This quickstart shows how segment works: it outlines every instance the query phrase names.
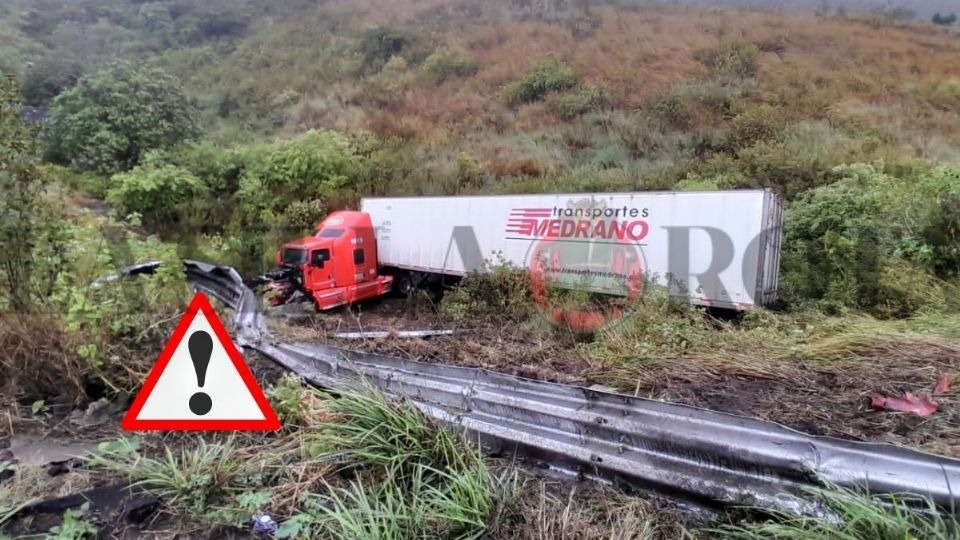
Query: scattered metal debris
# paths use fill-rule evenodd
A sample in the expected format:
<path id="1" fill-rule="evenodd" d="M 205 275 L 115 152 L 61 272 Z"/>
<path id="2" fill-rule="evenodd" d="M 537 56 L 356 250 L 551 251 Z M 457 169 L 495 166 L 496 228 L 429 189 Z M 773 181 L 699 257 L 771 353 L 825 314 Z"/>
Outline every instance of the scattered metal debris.
<path id="1" fill-rule="evenodd" d="M 449 336 L 454 335 L 454 330 L 420 330 L 418 331 L 371 331 L 349 332 L 343 332 L 335 334 L 335 338 L 346 339 L 384 339 L 392 337 L 399 338 L 422 338 L 440 336 Z"/>

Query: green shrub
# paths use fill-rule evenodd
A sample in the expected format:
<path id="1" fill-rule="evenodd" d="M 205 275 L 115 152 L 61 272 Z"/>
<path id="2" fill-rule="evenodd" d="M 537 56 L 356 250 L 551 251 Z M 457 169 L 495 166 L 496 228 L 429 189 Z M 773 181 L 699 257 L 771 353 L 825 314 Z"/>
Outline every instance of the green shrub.
<path id="1" fill-rule="evenodd" d="M 509 105 L 514 106 L 541 100 L 550 93 L 561 92 L 575 87 L 579 82 L 578 77 L 573 69 L 561 60 L 551 57 L 538 62 L 529 69 L 522 80 L 509 84 L 505 89 L 505 99 Z"/>
<path id="2" fill-rule="evenodd" d="M 532 314 L 533 303 L 531 299 L 529 276 L 526 270 L 502 261 L 496 265 L 487 264 L 483 270 L 466 276 L 455 289 L 445 294 L 441 303 L 441 312 L 459 321 L 481 317 L 489 317 L 493 316 L 519 319 Z"/>
<path id="3" fill-rule="evenodd" d="M 693 108 L 683 95 L 673 92 L 659 97 L 653 102 L 652 109 L 653 114 L 667 125 L 679 129 L 688 129 L 694 122 L 695 115 Z"/>
<path id="4" fill-rule="evenodd" d="M 599 110 L 609 105 L 611 101 L 610 97 L 604 89 L 597 87 L 591 86 L 572 93 L 553 95 L 547 101 L 548 108 L 555 114 L 561 118 L 569 120 L 586 113 Z"/>
<path id="5" fill-rule="evenodd" d="M 919 186 L 928 197 L 929 204 L 917 210 L 926 222 L 921 233 L 923 244 L 929 247 L 928 257 L 918 261 L 943 278 L 960 276 L 960 167 L 940 167 L 923 178 Z"/>
<path id="6" fill-rule="evenodd" d="M 660 147 L 663 134 L 658 122 L 642 114 L 634 114 L 626 115 L 614 114 L 612 129 L 623 146 L 631 159 L 641 159 L 657 151 Z"/>
<path id="7" fill-rule="evenodd" d="M 197 134 L 194 105 L 185 95 L 177 81 L 159 69 L 138 69 L 126 64 L 117 64 L 107 69 L 81 78 L 78 84 L 55 99 L 51 108 L 46 140 L 48 157 L 54 161 L 68 163 L 77 168 L 105 173 L 112 173 L 126 170 L 139 163 L 148 151 L 170 147 Z"/>
<path id="8" fill-rule="evenodd" d="M 760 106 L 751 108 L 735 117 L 732 122 L 729 137 L 729 144 L 734 149 L 746 148 L 758 142 L 775 140 L 784 127 L 785 123 L 775 108 L 765 104 Z"/>
<path id="9" fill-rule="evenodd" d="M 363 31 L 360 35 L 356 49 L 361 56 L 361 64 L 358 69 L 360 75 L 369 75 L 379 72 L 390 59 L 395 56 L 403 57 L 408 63 L 419 63 L 427 55 L 423 53 L 423 40 L 416 35 L 403 30 L 386 27 L 377 27 Z"/>
<path id="10" fill-rule="evenodd" d="M 35 130 L 23 119 L 19 90 L 13 78 L 0 76 L 0 246 L 0 278 L 3 284 L 0 288 L 0 309 L 18 311 L 31 309 L 35 300 L 46 291 L 48 287 L 36 288 L 37 271 L 43 260 L 40 247 L 48 236 L 56 238 L 49 226 L 56 221 L 49 216 L 50 206 L 44 195 L 49 183 L 41 172 L 35 150 Z"/>
<path id="11" fill-rule="evenodd" d="M 712 78 L 719 79 L 741 79 L 753 77 L 757 73 L 759 49 L 754 43 L 725 42 L 714 48 L 698 51 L 694 57 L 706 66 Z"/>
<path id="12" fill-rule="evenodd" d="M 469 57 L 464 50 L 458 49 L 441 48 L 432 53 L 424 62 L 422 69 L 436 85 L 440 85 L 448 79 L 454 77 L 471 77 L 479 70 L 479 63 Z"/>
<path id="13" fill-rule="evenodd" d="M 106 199 L 120 215 L 136 213 L 141 215 L 144 224 L 155 229 L 177 221 L 187 202 L 205 194 L 201 181 L 188 170 L 171 165 L 163 165 L 152 162 L 148 159 L 146 163 L 125 173 L 113 175 Z"/>
<path id="14" fill-rule="evenodd" d="M 804 299 L 815 299 L 826 311 L 837 312 L 849 309 L 868 309 L 881 316 L 907 316 L 922 308 L 944 308 L 944 294 L 938 281 L 920 261 L 913 261 L 907 258 L 902 246 L 912 246 L 910 253 L 930 252 L 930 248 L 918 235 L 937 214 L 934 209 L 936 200 L 915 183 L 888 176 L 867 165 L 857 165 L 835 170 L 843 178 L 830 185 L 817 188 L 804 194 L 789 207 L 785 226 L 783 276 L 784 297 L 799 303 Z"/>

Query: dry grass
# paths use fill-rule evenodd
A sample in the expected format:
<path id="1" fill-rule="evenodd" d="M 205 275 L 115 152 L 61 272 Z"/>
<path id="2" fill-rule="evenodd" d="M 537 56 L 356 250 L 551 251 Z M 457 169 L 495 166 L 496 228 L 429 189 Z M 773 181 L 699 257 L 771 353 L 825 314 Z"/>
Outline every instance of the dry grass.
<path id="1" fill-rule="evenodd" d="M 395 96 L 400 101 L 370 118 L 379 131 L 401 130 L 428 143 L 443 143 L 448 132 L 458 139 L 495 120 L 504 85 L 520 78 L 527 68 L 543 56 L 555 55 L 572 65 L 585 83 L 602 85 L 621 99 L 625 109 L 641 106 L 680 83 L 705 79 L 708 71 L 695 57 L 697 51 L 712 48 L 725 41 L 749 42 L 760 45 L 758 96 L 791 112 L 794 119 L 822 119 L 835 105 L 855 101 L 886 108 L 897 105 L 901 108 L 894 113 L 896 123 L 912 132 L 948 135 L 952 141 L 957 134 L 956 116 L 932 105 L 927 97 L 934 89 L 960 72 L 960 39 L 920 23 L 878 28 L 842 19 L 819 19 L 808 13 L 685 7 L 649 7 L 627 10 L 604 6 L 593 10 L 601 22 L 592 36 L 575 38 L 566 25 L 528 19 L 501 23 L 459 15 L 443 22 L 418 22 L 418 17 L 452 4 L 441 0 L 427 2 L 370 0 L 350 3 L 354 23 L 360 26 L 419 24 L 431 25 L 436 42 L 463 48 L 481 65 L 477 75 L 438 86 L 430 84 L 416 85 Z M 509 119 L 510 131 L 529 132 L 557 125 L 561 122 L 537 105 L 524 107 Z"/>
<path id="2" fill-rule="evenodd" d="M 629 496 L 602 486 L 554 482 L 543 480 L 529 480 L 496 519 L 489 533 L 490 537 L 511 540 L 669 540 L 692 539 L 700 537 L 684 529 L 677 515 L 659 508 L 648 500 Z"/>
<path id="3" fill-rule="evenodd" d="M 76 344 L 59 320 L 41 315 L 0 314 L 0 350 L 4 351 L 0 362 L 0 395 L 31 401 L 64 394 L 76 396 L 78 401 L 85 395 L 84 378 L 90 371 L 89 367 L 75 352 Z"/>

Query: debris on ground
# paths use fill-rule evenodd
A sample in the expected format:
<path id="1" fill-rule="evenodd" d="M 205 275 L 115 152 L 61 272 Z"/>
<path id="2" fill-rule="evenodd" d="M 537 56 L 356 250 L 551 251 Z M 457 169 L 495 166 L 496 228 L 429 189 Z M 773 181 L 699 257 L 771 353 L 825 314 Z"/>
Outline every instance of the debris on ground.
<path id="1" fill-rule="evenodd" d="M 872 405 L 875 409 L 916 414 L 922 417 L 930 416 L 939 410 L 939 405 L 932 397 L 942 395 L 949 391 L 950 379 L 949 375 L 944 374 L 939 380 L 932 393 L 917 396 L 909 392 L 905 393 L 904 398 L 879 395 L 872 398 Z"/>
<path id="2" fill-rule="evenodd" d="M 269 535 L 274 533 L 278 530 L 279 526 L 270 514 L 264 513 L 258 513 L 253 516 L 253 532 L 262 535 Z"/>
<path id="3" fill-rule="evenodd" d="M 454 335 L 454 330 L 418 330 L 414 331 L 371 331 L 349 332 L 339 332 L 333 336 L 340 339 L 381 339 L 392 338 L 423 338 L 439 336 L 450 336 Z"/>
<path id="4" fill-rule="evenodd" d="M 78 409 L 71 412 L 67 419 L 72 424 L 78 426 L 91 426 L 101 424 L 111 419 L 111 412 L 109 409 L 110 403 L 106 398 L 102 398 L 94 402 L 90 403 L 86 410 L 82 411 Z"/>

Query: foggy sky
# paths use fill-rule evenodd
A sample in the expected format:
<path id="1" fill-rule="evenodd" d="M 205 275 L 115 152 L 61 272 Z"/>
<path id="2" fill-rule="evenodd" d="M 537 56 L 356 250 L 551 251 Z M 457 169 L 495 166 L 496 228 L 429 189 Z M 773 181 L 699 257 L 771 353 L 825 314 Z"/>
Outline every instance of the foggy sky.
<path id="1" fill-rule="evenodd" d="M 815 8 L 822 6 L 833 8 L 843 7 L 849 9 L 871 9 L 882 8 L 891 9 L 899 7 L 915 12 L 917 17 L 927 19 L 937 12 L 946 14 L 952 12 L 960 13 L 960 0 L 683 0 L 687 3 L 739 5 L 752 6 L 783 6 Z"/>

